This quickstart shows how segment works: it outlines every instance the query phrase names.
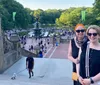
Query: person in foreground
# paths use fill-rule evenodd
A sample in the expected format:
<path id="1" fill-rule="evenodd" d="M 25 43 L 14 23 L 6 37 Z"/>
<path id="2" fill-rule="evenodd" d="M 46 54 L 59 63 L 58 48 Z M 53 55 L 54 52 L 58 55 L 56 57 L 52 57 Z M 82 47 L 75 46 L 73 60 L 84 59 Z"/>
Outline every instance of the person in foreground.
<path id="1" fill-rule="evenodd" d="M 29 56 L 26 58 L 26 67 L 28 70 L 29 74 L 29 78 L 32 78 L 30 77 L 35 75 L 34 74 L 32 70 L 33 70 L 34 66 L 34 61 L 33 57 Z M 31 74 L 32 72 L 32 76 Z"/>
<path id="2" fill-rule="evenodd" d="M 85 28 L 83 24 L 77 24 L 75 28 L 75 30 L 76 36 L 71 40 L 69 44 L 68 55 L 68 59 L 72 61 L 73 63 L 73 72 L 77 73 L 76 72 L 76 65 L 78 62 L 78 57 L 79 49 L 83 43 L 87 40 L 85 36 Z M 73 81 L 74 85 L 78 85 L 77 79 L 75 82 L 75 80 Z"/>
<path id="3" fill-rule="evenodd" d="M 79 80 L 80 84 L 78 85 L 100 85 L 100 83 L 97 82 L 100 81 L 100 45 L 99 41 L 100 37 L 100 27 L 96 25 L 92 25 L 90 26 L 89 26 L 86 32 L 86 33 L 88 37 L 89 41 L 88 43 L 84 43 L 84 44 L 81 49 L 80 52 L 81 50 L 80 57 L 80 63 L 77 64 L 77 69 L 79 73 L 78 72 Z M 88 48 L 89 55 L 88 53 L 89 57 L 88 61 L 85 61 L 88 59 L 86 59 L 87 55 L 86 57 L 87 49 Z M 86 72 L 86 66 L 87 68 L 86 63 L 86 62 L 90 63 L 88 64 L 89 68 L 88 72 L 87 70 Z"/>

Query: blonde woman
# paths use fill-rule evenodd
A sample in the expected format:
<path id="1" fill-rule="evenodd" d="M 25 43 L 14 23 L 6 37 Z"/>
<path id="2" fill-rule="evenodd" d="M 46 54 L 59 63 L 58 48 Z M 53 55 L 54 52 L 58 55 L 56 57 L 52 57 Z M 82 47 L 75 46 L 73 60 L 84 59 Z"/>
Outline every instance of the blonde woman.
<path id="1" fill-rule="evenodd" d="M 91 85 L 89 84 L 93 85 L 91 84 L 96 85 L 100 85 L 100 82 L 99 84 L 96 82 L 100 81 L 100 45 L 99 41 L 100 35 L 100 27 L 95 25 L 90 25 L 92 26 L 89 26 L 86 32 L 88 39 L 90 40 L 88 45 L 89 49 L 89 78 L 86 77 L 86 69 L 85 64 L 86 60 L 85 62 L 86 56 L 87 43 L 84 44 L 81 49 L 80 61 L 79 66 L 80 64 L 80 71 L 78 67 L 79 73 L 79 79 L 80 85 Z"/>

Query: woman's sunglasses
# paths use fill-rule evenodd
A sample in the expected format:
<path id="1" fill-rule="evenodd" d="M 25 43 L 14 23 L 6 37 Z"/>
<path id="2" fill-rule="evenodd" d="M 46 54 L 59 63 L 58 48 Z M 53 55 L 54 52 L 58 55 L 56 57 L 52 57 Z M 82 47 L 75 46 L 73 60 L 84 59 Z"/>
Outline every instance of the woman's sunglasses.
<path id="1" fill-rule="evenodd" d="M 77 33 L 83 32 L 82 33 L 86 31 L 83 29 L 80 30 L 76 30 Z"/>
<path id="2" fill-rule="evenodd" d="M 97 33 L 87 33 L 88 36 L 93 36 L 91 35 L 96 36 L 97 36 Z"/>

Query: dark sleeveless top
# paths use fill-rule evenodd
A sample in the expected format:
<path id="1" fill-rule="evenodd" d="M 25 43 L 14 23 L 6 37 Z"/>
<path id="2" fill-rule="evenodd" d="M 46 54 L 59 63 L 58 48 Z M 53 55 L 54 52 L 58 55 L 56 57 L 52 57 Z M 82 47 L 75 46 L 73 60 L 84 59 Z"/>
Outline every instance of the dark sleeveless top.
<path id="1" fill-rule="evenodd" d="M 79 50 L 80 49 L 76 46 L 75 41 L 74 39 L 71 40 L 72 52 L 72 56 L 73 58 L 77 58 L 78 56 Z M 77 64 L 73 63 L 73 72 L 76 72 L 76 65 Z"/>
<path id="2" fill-rule="evenodd" d="M 89 57 L 89 71 L 90 77 L 92 77 L 99 73 L 100 73 L 100 50 L 95 50 L 97 49 L 90 48 Z M 86 53 L 87 43 L 84 43 L 82 47 L 82 52 L 80 58 L 80 76 L 83 76 L 81 77 L 86 78 L 85 65 L 85 57 Z"/>

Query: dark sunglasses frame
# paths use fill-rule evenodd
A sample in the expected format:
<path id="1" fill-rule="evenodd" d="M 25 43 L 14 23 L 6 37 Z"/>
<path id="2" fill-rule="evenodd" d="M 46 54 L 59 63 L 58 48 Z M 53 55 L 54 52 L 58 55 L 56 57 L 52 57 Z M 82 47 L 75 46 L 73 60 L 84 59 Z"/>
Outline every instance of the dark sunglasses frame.
<path id="1" fill-rule="evenodd" d="M 97 33 L 87 33 L 88 36 L 93 36 L 91 35 L 96 36 L 99 34 Z"/>
<path id="2" fill-rule="evenodd" d="M 83 29 L 80 30 L 76 30 L 77 33 L 83 32 L 82 33 L 86 31 Z"/>

